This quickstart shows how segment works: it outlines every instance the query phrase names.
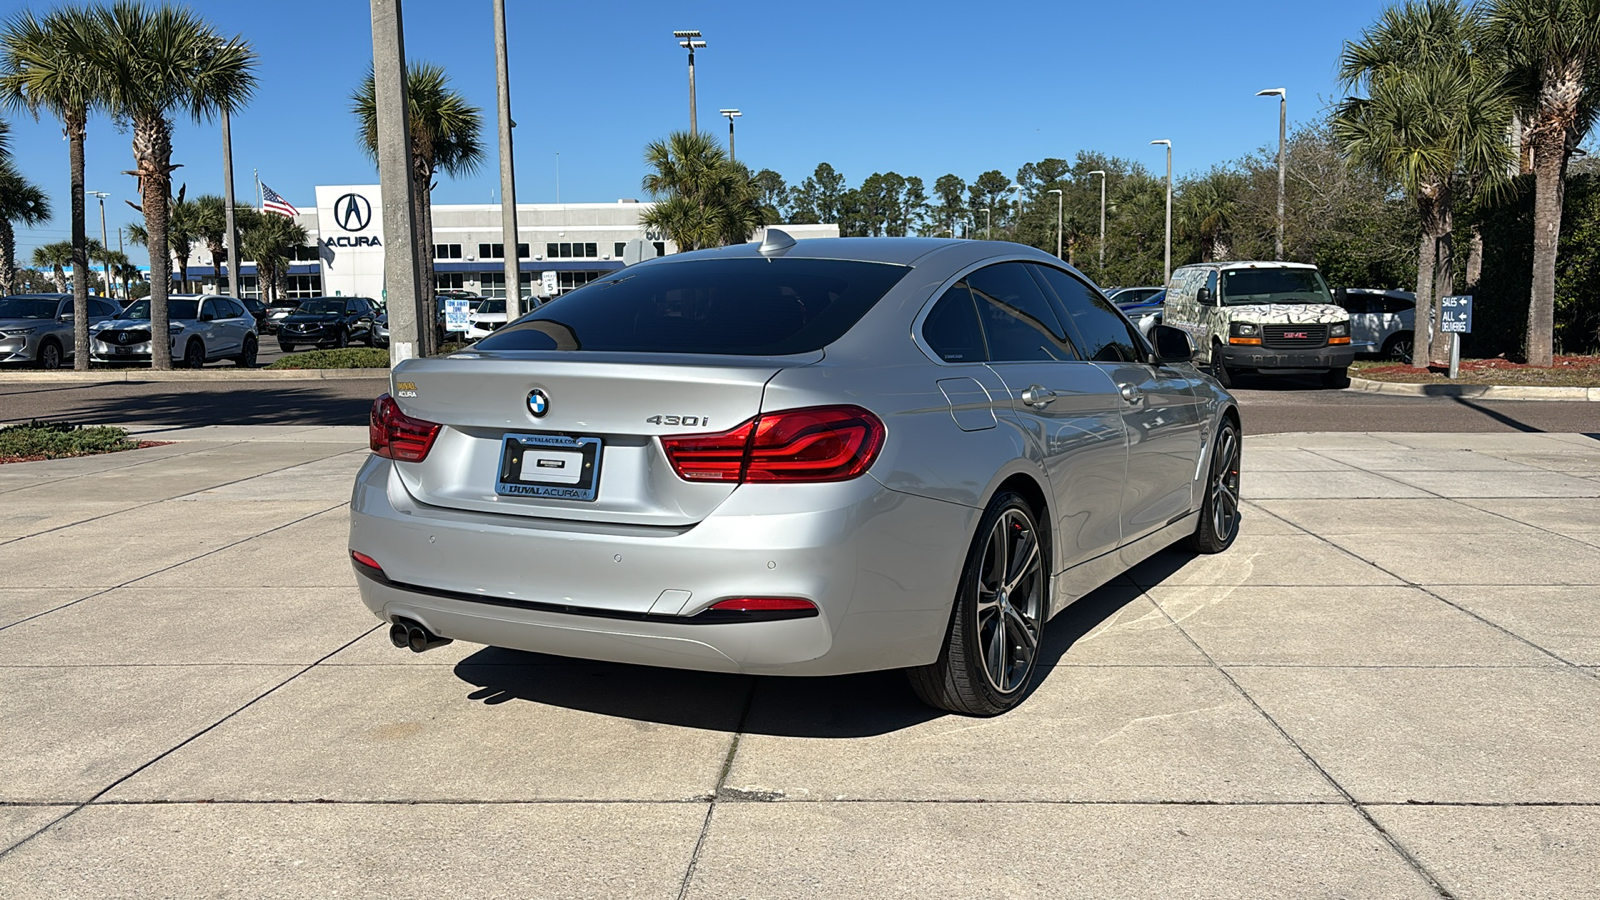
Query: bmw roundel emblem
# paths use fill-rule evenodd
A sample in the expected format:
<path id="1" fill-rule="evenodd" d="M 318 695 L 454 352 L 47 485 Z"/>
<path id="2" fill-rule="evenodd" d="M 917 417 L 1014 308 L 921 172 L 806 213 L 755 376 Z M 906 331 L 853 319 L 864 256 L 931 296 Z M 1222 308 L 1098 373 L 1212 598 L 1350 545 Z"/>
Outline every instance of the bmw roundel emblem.
<path id="1" fill-rule="evenodd" d="M 542 417 L 547 413 L 550 401 L 547 394 L 543 390 L 533 389 L 528 396 L 527 403 L 529 412 L 536 418 Z"/>

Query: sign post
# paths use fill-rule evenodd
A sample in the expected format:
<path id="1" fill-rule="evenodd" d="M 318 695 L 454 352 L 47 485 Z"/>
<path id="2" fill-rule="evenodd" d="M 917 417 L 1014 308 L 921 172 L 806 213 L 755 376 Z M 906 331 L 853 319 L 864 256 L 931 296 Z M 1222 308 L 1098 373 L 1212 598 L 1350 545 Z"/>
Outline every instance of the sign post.
<path id="1" fill-rule="evenodd" d="M 1460 334 L 1471 333 L 1473 296 L 1468 295 L 1442 297 L 1441 302 L 1441 331 L 1452 335 L 1449 374 L 1450 379 L 1455 380 L 1459 375 Z"/>

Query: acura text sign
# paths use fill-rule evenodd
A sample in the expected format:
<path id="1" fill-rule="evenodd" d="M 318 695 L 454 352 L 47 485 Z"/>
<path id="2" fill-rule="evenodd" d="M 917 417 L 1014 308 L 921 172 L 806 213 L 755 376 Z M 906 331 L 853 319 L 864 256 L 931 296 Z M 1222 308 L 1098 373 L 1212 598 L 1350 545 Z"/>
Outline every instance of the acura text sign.
<path id="1" fill-rule="evenodd" d="M 1472 333 L 1472 306 L 1473 298 L 1470 294 L 1460 296 L 1446 296 L 1441 299 L 1441 331 L 1445 333 Z"/>

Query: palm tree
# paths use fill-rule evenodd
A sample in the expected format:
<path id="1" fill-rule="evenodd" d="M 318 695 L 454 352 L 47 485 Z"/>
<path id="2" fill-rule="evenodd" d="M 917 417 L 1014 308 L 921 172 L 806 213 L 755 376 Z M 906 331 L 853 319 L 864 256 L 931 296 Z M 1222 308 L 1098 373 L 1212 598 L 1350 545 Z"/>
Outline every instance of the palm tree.
<path id="1" fill-rule="evenodd" d="M 651 171 L 642 179 L 642 188 L 658 200 L 639 220 L 644 227 L 664 232 L 682 251 L 745 242 L 763 222 L 759 189 L 745 166 L 731 161 L 716 140 L 703 133 L 674 132 L 665 140 L 652 141 L 645 149 L 645 162 Z"/>
<path id="2" fill-rule="evenodd" d="M 1240 172 L 1215 166 L 1207 175 L 1188 180 L 1183 184 L 1175 201 L 1175 229 L 1183 240 L 1192 242 L 1198 248 L 1201 263 L 1229 259 L 1232 255 L 1232 230 L 1239 213 L 1239 199 L 1245 188 L 1245 176 Z"/>
<path id="3" fill-rule="evenodd" d="M 1493 183 L 1504 176 L 1512 157 L 1505 138 L 1512 117 L 1502 70 L 1485 50 L 1489 37 L 1482 13 L 1455 0 L 1411 0 L 1388 9 L 1357 43 L 1346 43 L 1339 73 L 1347 88 L 1366 91 L 1367 97 L 1347 97 L 1333 117 L 1336 140 L 1347 157 L 1396 181 L 1416 202 L 1422 225 L 1418 262 L 1416 321 L 1420 324 L 1438 320 L 1439 301 L 1454 285 L 1453 211 L 1459 193 L 1471 183 Z M 1417 342 L 1411 363 L 1419 368 L 1444 359 L 1448 345 L 1442 332 L 1434 328 L 1432 343 Z"/>
<path id="4" fill-rule="evenodd" d="M 407 66 L 407 100 L 411 146 L 410 155 L 416 192 L 413 213 L 417 226 L 415 253 L 425 299 L 422 322 L 431 322 L 436 317 L 432 241 L 431 197 L 436 172 L 442 171 L 451 177 L 473 173 L 484 158 L 481 111 L 469 103 L 464 96 L 450 88 L 447 75 L 441 67 L 423 62 Z M 374 77 L 370 69 L 365 79 L 352 96 L 352 109 L 358 121 L 358 142 L 373 162 L 377 161 L 377 115 Z M 434 352 L 434 331 L 423 327 L 419 331 L 425 355 Z M 504 252 L 516 254 L 517 247 L 506 247 Z M 518 289 L 508 285 L 508 292 Z"/>
<path id="5" fill-rule="evenodd" d="M 88 112 L 104 97 L 99 68 L 93 63 L 99 39 L 93 15 L 81 7 L 63 6 L 39 18 L 26 9 L 12 17 L 0 35 L 0 96 L 9 107 L 28 111 L 37 118 L 44 111 L 61 120 L 69 146 L 71 233 L 71 263 L 79 273 L 87 268 L 84 178 L 84 145 Z M 87 278 L 74 278 L 74 367 L 84 371 L 89 365 Z"/>
<path id="6" fill-rule="evenodd" d="M 51 268 L 57 293 L 65 293 L 68 288 L 64 268 L 74 264 L 74 246 L 69 240 L 35 247 L 31 261 L 33 266 L 40 269 Z M 87 282 L 81 278 L 74 278 L 75 282 L 85 286 L 85 297 Z M 75 269 L 75 273 L 79 273 L 83 269 Z"/>
<path id="7" fill-rule="evenodd" d="M 1538 366 L 1552 366 L 1556 268 L 1567 167 L 1573 153 L 1600 113 L 1600 0 L 1497 0 L 1488 13 L 1497 45 L 1504 52 L 1511 71 L 1509 81 L 1522 128 L 1522 140 L 1531 150 L 1535 187 L 1532 285 L 1525 348 L 1528 363 Z"/>
<path id="8" fill-rule="evenodd" d="M 178 194 L 169 202 L 167 224 L 168 232 L 167 245 L 179 274 L 180 293 L 189 291 L 188 266 L 195 239 L 202 237 L 200 230 L 200 212 L 195 202 L 185 200 L 186 186 L 180 186 Z M 136 223 L 129 223 L 130 242 L 137 246 L 148 246 L 148 231 Z M 142 212 L 142 207 L 135 204 L 135 209 Z"/>
<path id="9" fill-rule="evenodd" d="M 8 159 L 0 158 L 0 296 L 15 292 L 16 270 L 14 223 L 29 227 L 42 224 L 51 218 L 51 212 L 47 198 L 42 189 L 23 178 Z"/>
<path id="10" fill-rule="evenodd" d="M 204 242 L 212 259 L 213 275 L 220 292 L 223 281 L 222 265 L 228 254 L 226 204 L 223 197 L 208 194 L 199 196 L 193 201 L 194 213 L 192 221 L 194 236 Z M 236 204 L 234 212 L 236 228 L 242 233 L 255 226 L 257 211 L 251 206 Z"/>
<path id="11" fill-rule="evenodd" d="M 97 246 L 92 258 L 106 269 L 106 294 L 115 296 L 114 288 L 117 283 L 124 280 L 122 276 L 123 270 L 131 266 L 131 261 L 124 252 Z M 123 296 L 127 296 L 125 290 Z"/>
<path id="12" fill-rule="evenodd" d="M 95 57 L 102 78 L 105 106 L 114 116 L 132 125 L 135 169 L 151 260 L 151 326 L 155 334 L 166 333 L 170 268 L 168 254 L 154 249 L 169 247 L 169 198 L 171 191 L 173 113 L 182 111 L 201 123 L 224 109 L 231 110 L 243 104 L 255 89 L 254 54 L 241 37 L 225 39 L 188 8 L 164 5 L 153 10 L 130 0 L 93 10 L 100 40 Z M 170 347 L 159 340 L 152 347 L 152 369 L 171 369 Z"/>
<path id="13" fill-rule="evenodd" d="M 288 270 L 291 254 L 295 248 L 305 245 L 309 237 L 305 229 L 289 218 L 278 215 L 262 215 L 257 217 L 249 229 L 243 232 L 240 244 L 241 256 L 255 261 L 258 280 L 264 297 L 270 302 L 277 300 Z"/>

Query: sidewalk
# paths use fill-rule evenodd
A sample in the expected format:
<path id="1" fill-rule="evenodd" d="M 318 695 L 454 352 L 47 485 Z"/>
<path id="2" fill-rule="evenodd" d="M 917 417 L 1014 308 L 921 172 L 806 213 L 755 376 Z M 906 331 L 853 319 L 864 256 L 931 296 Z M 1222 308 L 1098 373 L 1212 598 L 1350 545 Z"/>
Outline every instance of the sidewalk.
<path id="1" fill-rule="evenodd" d="M 0 898 L 155 896 L 891 897 L 1578 897 L 1600 881 L 1600 440 L 1561 434 L 1278 434 L 1245 438 L 1243 530 L 1234 548 L 1214 558 L 1165 551 L 1052 619 L 1034 694 L 1012 714 L 984 721 L 944 715 L 915 703 L 898 672 L 825 679 L 748 678 L 612 665 L 454 644 L 420 656 L 396 650 L 358 599 L 346 549 L 349 485 L 367 456 L 364 428 L 139 430 L 168 446 L 97 457 L 0 466 Z"/>

